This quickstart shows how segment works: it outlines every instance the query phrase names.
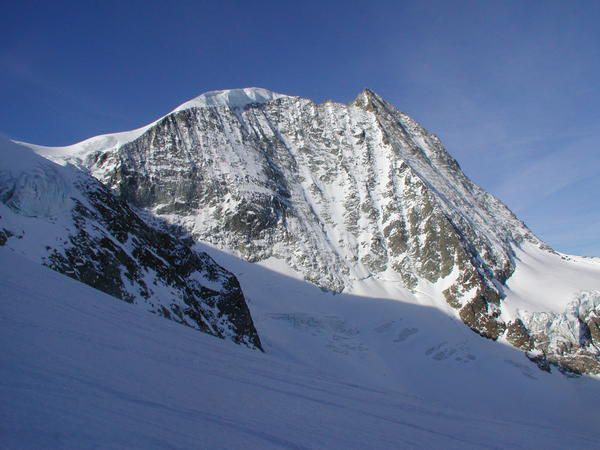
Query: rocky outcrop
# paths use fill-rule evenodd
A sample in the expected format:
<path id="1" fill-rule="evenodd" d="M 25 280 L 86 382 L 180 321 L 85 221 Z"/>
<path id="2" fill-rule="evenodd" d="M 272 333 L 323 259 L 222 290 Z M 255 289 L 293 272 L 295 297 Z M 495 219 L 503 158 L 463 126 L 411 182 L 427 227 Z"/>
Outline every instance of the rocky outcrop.
<path id="1" fill-rule="evenodd" d="M 533 342 L 531 337 L 527 328 L 524 324 L 521 319 L 517 319 L 508 323 L 506 331 L 506 338 L 509 343 L 514 346 L 523 350 L 528 351 L 533 349 Z"/>
<path id="2" fill-rule="evenodd" d="M 221 267 L 205 253 L 193 249 L 193 241 L 175 237 L 149 225 L 125 203 L 118 199 L 95 179 L 78 171 L 58 166 L 40 157 L 25 154 L 28 149 L 14 149 L 15 157 L 26 156 L 33 159 L 30 167 L 16 171 L 0 173 L 0 230 L 1 244 L 32 259 L 36 259 L 55 270 L 129 303 L 139 304 L 152 312 L 207 333 L 255 348 L 262 347 L 243 294 L 235 276 Z"/>

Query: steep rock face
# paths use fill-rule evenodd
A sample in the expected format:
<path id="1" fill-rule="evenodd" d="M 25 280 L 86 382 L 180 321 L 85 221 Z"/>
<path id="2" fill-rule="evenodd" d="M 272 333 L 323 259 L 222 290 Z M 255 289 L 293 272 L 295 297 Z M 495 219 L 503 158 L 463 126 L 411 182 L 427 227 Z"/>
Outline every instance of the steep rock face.
<path id="1" fill-rule="evenodd" d="M 216 336 L 257 348 L 261 345 L 237 278 L 217 264 L 205 253 L 192 250 L 191 244 L 149 226 L 131 208 L 93 178 L 72 168 L 58 166 L 32 153 L 27 149 L 8 144 L 2 146 L 3 158 L 19 161 L 28 160 L 21 167 L 0 169 L 0 225 L 3 237 L 0 244 L 41 262 L 53 269 L 125 301 L 140 304 L 150 311 L 175 321 Z"/>
<path id="2" fill-rule="evenodd" d="M 326 289 L 341 291 L 354 281 L 390 271 L 397 273 L 408 288 L 415 290 L 422 279 L 432 284 L 445 279 L 445 297 L 469 326 L 486 337 L 497 338 L 505 328 L 499 317 L 500 293 L 494 282 L 503 282 L 513 270 L 510 243 L 536 239 L 504 205 L 469 181 L 437 138 L 367 89 L 350 106 L 332 103 L 317 105 L 307 99 L 279 97 L 264 103 L 252 103 L 242 106 L 190 107 L 167 116 L 138 138 L 111 151 L 89 152 L 83 164 L 128 202 L 185 227 L 195 238 L 229 249 L 252 261 L 274 256 L 283 258 L 312 282 Z"/>
<path id="3" fill-rule="evenodd" d="M 476 332 L 491 339 L 502 337 L 523 350 L 546 351 L 525 317 L 517 320 L 503 313 L 504 285 L 516 268 L 514 249 L 526 243 L 548 253 L 552 250 L 537 239 L 505 205 L 470 181 L 435 136 L 368 89 L 348 105 L 329 102 L 319 105 L 307 99 L 247 89 L 210 93 L 190 101 L 147 127 L 131 132 L 94 138 L 66 149 L 39 149 L 50 158 L 71 162 L 85 168 L 127 202 L 185 230 L 196 239 L 233 252 L 251 262 L 273 257 L 280 258 L 314 284 L 333 291 L 351 290 L 354 283 L 364 279 L 397 280 L 416 295 L 433 291 L 455 310 L 458 317 Z"/>

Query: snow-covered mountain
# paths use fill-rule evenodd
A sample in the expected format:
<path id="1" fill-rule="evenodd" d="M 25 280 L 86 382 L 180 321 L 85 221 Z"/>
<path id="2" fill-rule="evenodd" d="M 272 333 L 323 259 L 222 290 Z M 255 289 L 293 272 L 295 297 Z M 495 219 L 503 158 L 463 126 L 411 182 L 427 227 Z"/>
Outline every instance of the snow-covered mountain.
<path id="1" fill-rule="evenodd" d="M 125 301 L 137 304 L 150 311 L 193 328 L 255 348 L 262 347 L 236 276 L 221 267 L 206 253 L 192 249 L 189 241 L 176 238 L 151 226 L 95 179 L 86 173 L 70 166 L 63 167 L 41 157 L 25 147 L 3 140 L 0 144 L 0 246 L 19 254 Z"/>
<path id="2" fill-rule="evenodd" d="M 141 129 L 92 138 L 61 149 L 0 141 L 0 344 L 4 350 L 0 365 L 0 442 L 13 448 L 591 448 L 599 441 L 600 259 L 561 255 L 539 240 L 504 204 L 472 183 L 435 137 L 368 89 L 349 105 L 313 101 L 252 88 L 206 93 Z M 263 350 L 254 352 L 228 341 Z M 215 340 L 196 329 L 224 338 Z M 144 309 L 171 319 L 152 317 Z"/>
<path id="3" fill-rule="evenodd" d="M 313 284 L 330 291 L 371 295 L 365 285 L 389 292 L 389 297 L 412 303 L 432 306 L 458 318 L 482 336 L 506 341 L 526 351 L 544 368 L 550 362 L 574 373 L 599 373 L 600 260 L 561 255 L 539 240 L 505 205 L 470 181 L 435 136 L 374 93 L 366 89 L 349 105 L 327 102 L 318 105 L 307 99 L 273 93 L 263 89 L 250 88 L 206 93 L 186 103 L 154 123 L 134 131 L 96 137 L 65 148 L 32 147 L 40 154 L 63 164 L 68 162 L 90 172 L 129 204 L 182 229 L 196 240 L 252 261 L 275 259 Z"/>

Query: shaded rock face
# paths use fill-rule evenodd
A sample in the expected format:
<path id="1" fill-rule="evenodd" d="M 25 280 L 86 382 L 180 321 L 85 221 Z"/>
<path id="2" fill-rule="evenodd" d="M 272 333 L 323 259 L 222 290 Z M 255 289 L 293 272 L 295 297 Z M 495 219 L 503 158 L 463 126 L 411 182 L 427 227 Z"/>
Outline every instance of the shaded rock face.
<path id="1" fill-rule="evenodd" d="M 30 215 L 29 201 L 16 202 L 16 198 L 28 198 L 28 194 L 18 187 L 22 180 L 31 176 L 26 173 L 13 180 L 4 176 L 3 184 L 12 186 L 2 198 L 3 212 L 0 222 L 1 236 L 0 243 L 35 259 L 39 255 L 42 263 L 57 271 L 125 301 L 142 305 L 150 311 L 175 321 L 221 338 L 225 338 L 252 348 L 262 348 L 243 294 L 235 276 L 221 267 L 205 253 L 194 250 L 192 241 L 176 238 L 151 226 L 140 218 L 127 204 L 117 198 L 96 180 L 84 174 L 73 175 L 69 169 L 51 165 L 42 170 L 48 173 L 58 172 L 52 179 L 61 181 L 60 186 L 67 186 L 63 210 L 60 216 L 49 214 L 38 208 L 38 214 Z M 43 192 L 37 185 L 30 190 L 35 193 Z M 45 246 L 37 236 L 43 235 Z M 23 218 L 23 211 L 27 211 L 27 218 Z"/>
<path id="2" fill-rule="evenodd" d="M 522 223 L 500 202 L 469 181 L 436 137 L 371 92 L 366 90 L 350 106 L 332 103 L 317 105 L 306 99 L 285 96 L 263 104 L 250 104 L 243 107 L 190 108 L 170 114 L 137 139 L 112 150 L 91 152 L 83 163 L 92 173 L 127 201 L 186 229 L 193 237 L 233 251 L 247 260 L 256 261 L 272 256 L 284 259 L 308 280 L 327 290 L 341 291 L 356 280 L 394 271 L 409 289 L 417 289 L 419 283 L 446 280 L 445 296 L 449 304 L 458 310 L 463 321 L 480 334 L 495 339 L 505 330 L 499 316 L 500 293 L 496 286 L 505 281 L 514 268 L 510 244 L 526 240 L 537 241 Z"/>

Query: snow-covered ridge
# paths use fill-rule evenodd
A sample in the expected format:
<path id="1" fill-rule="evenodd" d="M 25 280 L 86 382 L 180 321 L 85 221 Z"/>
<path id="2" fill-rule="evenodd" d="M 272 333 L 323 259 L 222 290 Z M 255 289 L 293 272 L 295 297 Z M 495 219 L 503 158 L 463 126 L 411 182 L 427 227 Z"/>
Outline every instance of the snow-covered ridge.
<path id="1" fill-rule="evenodd" d="M 70 163 L 80 166 L 87 155 L 94 152 L 105 152 L 116 149 L 125 144 L 134 141 L 166 117 L 174 113 L 193 108 L 242 108 L 251 104 L 263 104 L 271 101 L 291 96 L 273 92 L 263 88 L 253 87 L 211 91 L 202 94 L 180 105 L 167 114 L 144 126 L 128 131 L 112 133 L 95 136 L 80 142 L 65 146 L 47 146 L 21 142 L 16 143 L 33 148 L 37 153 L 60 164 Z"/>
<path id="2" fill-rule="evenodd" d="M 252 87 L 246 88 L 220 90 L 207 92 L 175 108 L 172 112 L 180 111 L 191 108 L 220 107 L 240 108 L 252 104 L 262 104 L 284 97 L 288 97 L 287 95 L 276 93 L 263 88 Z"/>

